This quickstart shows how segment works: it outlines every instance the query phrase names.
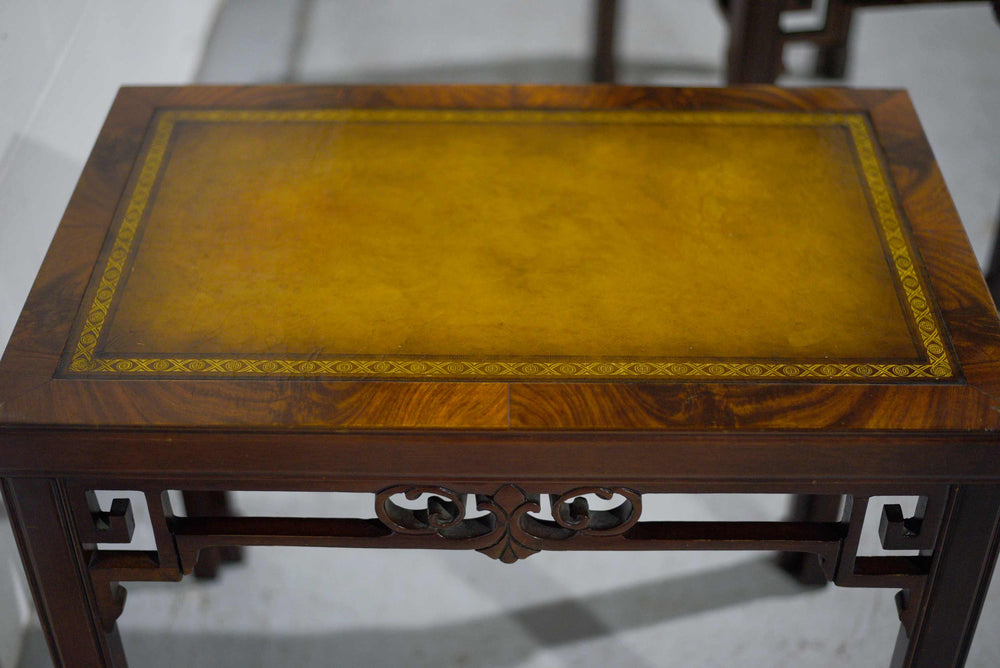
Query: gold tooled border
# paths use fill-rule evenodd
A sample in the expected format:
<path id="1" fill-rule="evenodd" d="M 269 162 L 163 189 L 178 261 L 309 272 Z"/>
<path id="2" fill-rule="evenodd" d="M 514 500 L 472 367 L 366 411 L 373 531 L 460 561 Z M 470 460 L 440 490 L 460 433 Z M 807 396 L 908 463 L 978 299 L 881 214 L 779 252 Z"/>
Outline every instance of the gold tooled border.
<path id="1" fill-rule="evenodd" d="M 161 112 L 142 166 L 83 323 L 67 372 L 72 374 L 125 375 L 334 377 L 579 379 L 614 377 L 637 379 L 755 378 L 850 379 L 942 379 L 955 377 L 955 370 L 899 218 L 897 210 L 863 114 L 857 113 L 645 111 L 420 110 L 169 110 Z M 106 358 L 96 355 L 97 344 L 158 175 L 163 166 L 173 128 L 178 121 L 217 122 L 543 123 L 805 125 L 842 125 L 850 131 L 881 232 L 927 361 L 919 363 L 837 362 L 812 363 L 674 359 L 662 360 L 499 360 L 383 358 L 367 359 L 345 356 L 315 359 L 172 357 Z"/>

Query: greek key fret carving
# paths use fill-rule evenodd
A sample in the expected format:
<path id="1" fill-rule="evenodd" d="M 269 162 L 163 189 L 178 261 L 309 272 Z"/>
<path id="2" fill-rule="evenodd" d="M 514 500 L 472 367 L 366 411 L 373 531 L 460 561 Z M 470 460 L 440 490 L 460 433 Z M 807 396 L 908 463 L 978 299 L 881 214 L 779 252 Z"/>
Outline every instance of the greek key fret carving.
<path id="1" fill-rule="evenodd" d="M 913 627 L 920 600 L 924 594 L 931 557 L 929 553 L 933 548 L 942 519 L 947 488 L 928 488 L 919 495 L 917 506 L 913 517 L 905 518 L 899 505 L 889 504 L 882 507 L 879 537 L 884 550 L 920 550 L 922 554 L 914 556 L 859 556 L 859 546 L 865 517 L 869 504 L 869 496 L 847 496 L 843 520 L 847 528 L 841 547 L 836 571 L 832 579 L 838 586 L 847 587 L 896 588 L 900 589 L 895 598 L 898 615 L 908 634 Z"/>
<path id="2" fill-rule="evenodd" d="M 110 632 L 124 608 L 127 592 L 120 582 L 133 581 L 178 581 L 183 576 L 178 566 L 174 536 L 169 525 L 173 512 L 166 492 L 155 488 L 141 489 L 142 485 L 128 485 L 125 489 L 113 490 L 106 486 L 99 486 L 114 494 L 109 511 L 102 510 L 94 486 L 69 482 L 65 487 L 66 508 L 73 518 L 78 540 L 86 553 L 96 606 L 103 629 Z M 137 505 L 140 523 L 151 527 L 155 544 L 154 549 L 141 549 L 131 546 L 136 522 L 133 511 Z M 133 504 L 133 499 L 124 494 L 141 492 L 145 503 Z"/>
<path id="3" fill-rule="evenodd" d="M 101 511 L 96 494 L 88 489 L 85 494 L 87 508 L 92 520 L 92 527 L 86 527 L 89 531 L 81 530 L 82 537 L 89 542 L 96 543 L 117 543 L 126 544 L 132 541 L 135 525 L 131 501 L 127 498 L 114 498 L 109 511 Z"/>
<path id="4" fill-rule="evenodd" d="M 913 516 L 908 518 L 903 516 L 902 508 L 896 504 L 888 504 L 883 507 L 879 530 L 879 537 L 884 550 L 929 550 L 933 548 L 941 518 L 940 514 L 944 506 L 936 498 L 932 501 L 931 497 L 925 495 L 919 497 Z"/>

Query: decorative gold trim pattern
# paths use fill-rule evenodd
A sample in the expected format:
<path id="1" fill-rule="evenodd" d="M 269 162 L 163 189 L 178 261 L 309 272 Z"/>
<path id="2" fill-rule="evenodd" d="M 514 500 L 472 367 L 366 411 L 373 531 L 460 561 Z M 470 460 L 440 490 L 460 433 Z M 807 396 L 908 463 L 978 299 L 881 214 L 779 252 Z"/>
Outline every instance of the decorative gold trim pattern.
<path id="1" fill-rule="evenodd" d="M 895 203 L 862 113 L 766 112 L 460 110 L 169 110 L 160 113 L 156 129 L 102 273 L 68 368 L 68 373 L 131 376 L 140 375 L 306 377 L 589 379 L 594 378 L 664 379 L 668 378 L 769 379 L 946 379 L 956 374 L 903 230 Z M 317 359 L 223 358 L 183 357 L 103 358 L 95 352 L 138 228 L 147 206 L 176 122 L 207 122 L 518 123 L 673 124 L 815 126 L 840 124 L 850 131 L 881 232 L 928 361 L 919 363 L 841 362 L 808 363 L 713 360 L 565 360 L 561 361 L 379 358 L 334 357 Z"/>

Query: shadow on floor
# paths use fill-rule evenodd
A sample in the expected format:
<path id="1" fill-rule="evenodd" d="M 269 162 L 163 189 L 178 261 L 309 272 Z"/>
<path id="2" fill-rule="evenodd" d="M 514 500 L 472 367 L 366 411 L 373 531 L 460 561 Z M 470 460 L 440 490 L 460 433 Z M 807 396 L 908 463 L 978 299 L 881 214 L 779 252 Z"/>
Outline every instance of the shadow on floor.
<path id="1" fill-rule="evenodd" d="M 687 576 L 646 583 L 588 596 L 511 609 L 501 614 L 436 625 L 431 622 L 421 626 L 367 627 L 300 634 L 182 633 L 123 629 L 123 640 L 131 665 L 144 667 L 209 666 L 216 668 L 263 666 L 519 666 L 541 649 L 553 649 L 764 598 L 801 595 L 808 591 L 775 567 L 771 559 L 760 559 Z M 27 638 L 20 668 L 51 666 L 42 633 L 35 628 Z M 650 664 L 621 647 L 619 664 L 642 668 Z"/>

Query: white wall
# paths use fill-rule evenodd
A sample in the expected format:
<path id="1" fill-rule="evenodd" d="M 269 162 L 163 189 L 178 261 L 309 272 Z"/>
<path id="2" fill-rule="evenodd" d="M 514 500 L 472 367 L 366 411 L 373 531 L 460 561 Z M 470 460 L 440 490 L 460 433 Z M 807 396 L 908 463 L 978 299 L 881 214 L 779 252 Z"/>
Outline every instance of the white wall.
<path id="1" fill-rule="evenodd" d="M 90 0 L 15 0 L 0 3 L 0 222 L 0 350 L 6 345 L 16 317 L 118 86 L 125 84 L 187 83 L 194 77 L 219 0 Z"/>
<path id="2" fill-rule="evenodd" d="M 5 508 L 0 503 L 0 668 L 12 668 L 17 665 L 17 658 L 20 653 L 22 635 L 32 609 L 28 599 L 27 589 L 17 558 L 17 549 L 5 515 Z"/>
<path id="3" fill-rule="evenodd" d="M 187 83 L 194 78 L 220 0 L 6 0 L 0 3 L 0 351 L 5 347 L 39 265 L 118 86 L 125 84 Z M 30 608 L 24 604 L 24 585 L 14 542 L 7 522 L 0 517 L 0 668 L 15 667 Z"/>

